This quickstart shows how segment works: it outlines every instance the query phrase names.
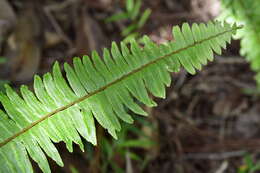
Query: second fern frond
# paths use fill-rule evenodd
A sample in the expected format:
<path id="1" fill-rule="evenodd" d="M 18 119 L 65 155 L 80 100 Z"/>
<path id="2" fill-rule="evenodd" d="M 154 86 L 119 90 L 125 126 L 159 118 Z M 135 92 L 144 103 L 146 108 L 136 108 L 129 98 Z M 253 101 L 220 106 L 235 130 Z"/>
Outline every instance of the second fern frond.
<path id="1" fill-rule="evenodd" d="M 240 53 L 241 55 L 246 57 L 249 62 L 250 62 L 252 70 L 256 71 L 256 76 L 255 78 L 257 82 L 258 87 L 260 90 L 260 33 L 260 1 L 252 0 L 222 0 L 223 12 L 220 18 L 230 23 L 239 23 L 244 25 L 243 29 L 239 30 L 234 38 L 241 39 L 241 48 Z"/>

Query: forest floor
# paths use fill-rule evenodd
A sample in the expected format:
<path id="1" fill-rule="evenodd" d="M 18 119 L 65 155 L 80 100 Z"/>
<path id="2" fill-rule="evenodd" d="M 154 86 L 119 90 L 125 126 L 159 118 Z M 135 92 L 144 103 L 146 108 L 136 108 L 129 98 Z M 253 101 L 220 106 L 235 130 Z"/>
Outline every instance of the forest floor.
<path id="1" fill-rule="evenodd" d="M 254 91 L 255 87 L 254 75 L 244 57 L 239 57 L 239 41 L 233 41 L 222 56 L 216 56 L 215 61 L 204 67 L 202 71 L 192 76 L 183 71 L 172 75 L 173 83 L 171 87 L 167 88 L 167 99 L 155 99 L 158 104 L 155 108 L 144 108 L 150 113 L 146 121 L 151 125 L 146 126 L 141 123 L 135 123 L 135 127 L 142 131 L 155 145 L 143 147 L 138 145 L 128 147 L 127 151 L 111 147 L 113 152 L 112 157 L 106 157 L 103 152 L 110 149 L 102 149 L 100 144 L 94 148 L 88 145 L 91 150 L 86 152 L 91 154 L 82 153 L 76 145 L 74 153 L 69 153 L 65 148 L 65 144 L 57 144 L 65 164 L 64 168 L 59 167 L 50 160 L 52 172 L 94 172 L 120 172 L 120 167 L 128 173 L 146 172 L 151 173 L 223 173 L 234 173 L 241 169 L 246 167 L 244 160 L 248 153 L 256 162 L 259 158 L 260 138 L 260 99 Z M 8 61 L 0 67 L 1 81 L 6 80 L 14 87 L 24 84 L 31 86 L 34 73 L 43 74 L 51 70 L 51 66 L 55 61 L 71 63 L 73 56 L 89 55 L 91 50 L 101 51 L 105 47 L 109 47 L 111 41 L 119 41 L 123 39 L 120 33 L 129 24 L 129 21 L 118 21 L 110 23 L 103 22 L 106 18 L 124 9 L 124 1 L 108 0 L 43 0 L 39 1 L 31 0 L 1 0 L 0 5 L 0 39 L 0 56 L 6 57 Z M 137 32 L 149 35 L 155 42 L 161 43 L 171 39 L 171 26 L 186 22 L 203 22 L 213 19 L 220 14 L 220 2 L 216 0 L 143 0 L 141 11 L 147 8 L 152 10 L 151 16 L 143 27 Z M 99 142 L 106 138 L 110 146 L 114 144 L 113 139 L 99 128 L 98 133 Z M 133 138 L 144 138 L 127 130 L 126 141 Z M 137 155 L 141 160 L 129 159 L 128 151 Z"/>

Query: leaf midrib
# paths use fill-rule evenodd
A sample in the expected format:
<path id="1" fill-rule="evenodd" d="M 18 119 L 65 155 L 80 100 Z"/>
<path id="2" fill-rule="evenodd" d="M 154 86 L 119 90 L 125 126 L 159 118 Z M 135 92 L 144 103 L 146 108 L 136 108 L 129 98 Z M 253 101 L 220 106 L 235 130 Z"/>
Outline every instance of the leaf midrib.
<path id="1" fill-rule="evenodd" d="M 43 116 L 43 117 L 36 121 L 32 123 L 28 126 L 24 128 L 20 131 L 16 133 L 10 137 L 6 139 L 2 142 L 0 144 L 0 148 L 16 138 L 29 130 L 40 123 L 54 115 L 71 107 L 79 103 L 92 96 L 97 94 L 114 85 L 122 81 L 132 75 L 136 73 L 153 64 L 154 64 L 163 59 L 169 57 L 182 51 L 184 51 L 190 48 L 207 41 L 213 39 L 226 33 L 234 31 L 238 29 L 239 29 L 243 28 L 239 26 L 226 31 L 225 31 L 209 37 L 200 41 L 196 41 L 192 44 L 188 46 L 177 50 L 165 55 L 158 58 L 146 64 L 145 64 L 126 74 L 102 87 L 84 96 L 79 98 L 73 102 L 70 103 L 51 112 Z"/>

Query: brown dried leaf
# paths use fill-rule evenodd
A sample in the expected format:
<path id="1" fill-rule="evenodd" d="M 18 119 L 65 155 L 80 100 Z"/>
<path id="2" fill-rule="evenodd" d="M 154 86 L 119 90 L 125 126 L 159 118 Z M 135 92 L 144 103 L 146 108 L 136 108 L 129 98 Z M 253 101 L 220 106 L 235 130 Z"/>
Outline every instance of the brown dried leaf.
<path id="1" fill-rule="evenodd" d="M 41 35 L 41 25 L 39 17 L 35 7 L 33 4 L 28 3 L 17 19 L 17 24 L 12 34 L 9 38 L 7 48 L 5 51 L 5 57 L 7 57 L 9 61 L 6 67 L 8 70 L 10 76 L 11 74 L 11 80 L 19 82 L 24 82 L 32 79 L 33 75 L 37 72 L 40 61 L 41 53 L 41 48 L 39 39 Z"/>
<path id="2" fill-rule="evenodd" d="M 88 54 L 92 50 L 96 50 L 101 53 L 103 47 L 106 46 L 107 39 L 106 38 L 101 29 L 100 25 L 87 13 L 86 6 L 83 5 L 80 9 L 80 13 L 78 15 L 77 20 L 75 25 L 76 31 L 76 44 L 77 54 L 82 55 Z"/>
<path id="3" fill-rule="evenodd" d="M 14 12 L 12 8 L 6 0 L 1 0 L 0 3 L 0 52 L 1 54 L 1 50 L 3 42 L 7 36 L 11 29 L 12 29 L 16 22 L 16 17 Z"/>

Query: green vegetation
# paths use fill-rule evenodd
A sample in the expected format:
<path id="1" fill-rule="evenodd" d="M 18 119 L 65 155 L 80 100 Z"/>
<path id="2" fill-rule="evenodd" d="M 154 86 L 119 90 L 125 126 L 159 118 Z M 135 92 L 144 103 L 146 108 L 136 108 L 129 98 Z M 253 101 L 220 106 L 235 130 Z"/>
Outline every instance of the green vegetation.
<path id="1" fill-rule="evenodd" d="M 3 57 L 0 57 L 0 64 L 4 64 L 6 61 L 7 60 Z"/>
<path id="2" fill-rule="evenodd" d="M 0 80 L 0 91 L 4 91 L 4 85 L 9 83 L 9 81 L 5 80 Z M 0 57 L 0 65 L 6 63 L 6 58 L 4 57 Z"/>
<path id="3" fill-rule="evenodd" d="M 125 11 L 115 14 L 110 17 L 106 19 L 106 22 L 112 22 L 124 20 L 128 20 L 130 23 L 127 27 L 122 30 L 121 35 L 125 38 L 124 41 L 124 42 L 128 42 L 132 39 L 135 39 L 140 37 L 140 33 L 137 31 L 143 27 L 149 18 L 151 11 L 150 9 L 146 9 L 141 15 L 141 13 L 140 9 L 142 4 L 141 1 L 142 0 L 126 0 L 125 9 Z"/>
<path id="4" fill-rule="evenodd" d="M 245 155 L 244 160 L 245 164 L 241 166 L 238 170 L 238 173 L 257 173 L 255 172 L 260 171 L 260 162 L 258 163 L 254 163 L 252 156 L 248 155 Z"/>
<path id="5" fill-rule="evenodd" d="M 178 72 L 182 66 L 189 74 L 195 74 L 197 70 L 201 70 L 202 66 L 207 64 L 208 60 L 213 61 L 213 51 L 220 55 L 222 52 L 221 48 L 226 48 L 227 43 L 240 27 L 233 25 L 225 24 L 223 25 L 219 22 L 210 22 L 206 24 L 193 24 L 191 28 L 186 22 L 181 27 L 177 26 L 173 27 L 174 40 L 161 45 L 157 45 L 146 36 L 143 37 L 144 45 L 140 46 L 136 41 L 132 40 L 129 47 L 123 42 L 120 43 L 120 49 L 116 43 L 112 43 L 111 50 L 104 49 L 102 59 L 95 50 L 91 53 L 91 58 L 85 55 L 82 59 L 77 57 L 73 61 L 73 68 L 67 63 L 63 64 L 66 74 L 66 79 L 62 74 L 58 62 L 54 63 L 52 73 L 46 73 L 42 78 L 36 74 L 34 81 L 34 92 L 30 91 L 27 86 L 21 86 L 20 91 L 21 96 L 13 90 L 10 86 L 6 85 L 6 94 L 0 92 L 0 100 L 4 109 L 0 110 L 0 172 L 10 172 L 29 173 L 33 171 L 29 158 L 29 156 L 37 163 L 44 173 L 50 172 L 50 168 L 47 160 L 46 155 L 53 159 L 58 165 L 63 166 L 63 163 L 57 150 L 53 143 L 64 142 L 70 152 L 73 152 L 72 144 L 76 142 L 83 151 L 84 147 L 80 135 L 92 144 L 97 145 L 96 136 L 95 120 L 117 140 L 117 133 L 122 129 L 119 119 L 127 123 L 131 123 L 135 120 L 129 115 L 129 110 L 137 114 L 146 116 L 148 114 L 133 100 L 137 100 L 148 106 L 156 106 L 156 103 L 149 97 L 149 93 L 157 97 L 166 98 L 165 87 L 171 85 L 171 79 L 170 72 Z M 140 145 L 140 142 L 132 141 L 123 143 L 121 147 L 131 147 L 136 145 Z"/>
<path id="6" fill-rule="evenodd" d="M 244 25 L 243 29 L 239 30 L 235 36 L 235 38 L 240 39 L 241 39 L 241 48 L 240 52 L 242 56 L 246 56 L 247 60 L 251 63 L 251 68 L 256 72 L 256 76 L 255 78 L 257 82 L 259 89 L 260 83 L 260 48 L 259 50 L 260 44 L 260 12 L 259 14 L 260 8 L 260 1 L 254 0 L 222 0 L 223 12 L 221 18 L 221 19 L 226 21 L 229 23 L 238 23 Z"/>
<path id="7" fill-rule="evenodd" d="M 101 138 L 100 144 L 101 152 L 102 165 L 101 169 L 103 173 L 109 172 L 109 168 L 112 168 L 113 172 L 118 173 L 125 173 L 124 169 L 120 168 L 115 161 L 115 158 L 119 156 L 126 164 L 127 160 L 126 157 L 129 157 L 129 159 L 137 161 L 139 163 L 138 165 L 142 170 L 145 166 L 146 161 L 147 162 L 149 158 L 142 158 L 136 154 L 133 150 L 134 149 L 146 149 L 151 147 L 155 144 L 152 139 L 148 136 L 141 130 L 137 127 L 136 127 L 131 124 L 123 123 L 121 131 L 118 134 L 118 140 L 113 140 L 111 143 L 109 139 L 105 137 Z M 134 120 L 140 124 L 140 125 L 145 126 L 149 128 L 154 129 L 153 125 L 146 120 L 145 117 L 141 117 L 135 116 Z M 134 139 L 133 136 L 134 136 L 136 137 Z M 130 137 L 131 134 L 132 137 Z"/>

